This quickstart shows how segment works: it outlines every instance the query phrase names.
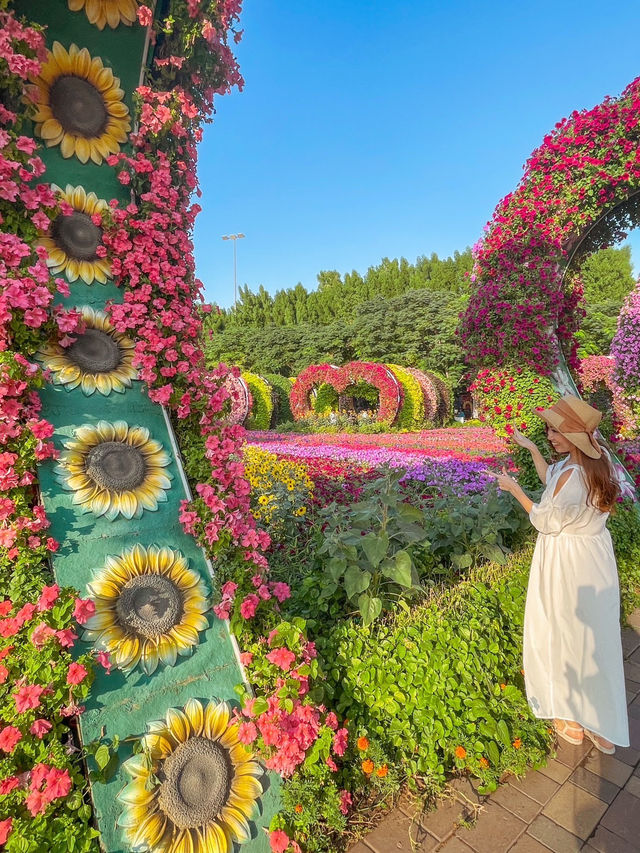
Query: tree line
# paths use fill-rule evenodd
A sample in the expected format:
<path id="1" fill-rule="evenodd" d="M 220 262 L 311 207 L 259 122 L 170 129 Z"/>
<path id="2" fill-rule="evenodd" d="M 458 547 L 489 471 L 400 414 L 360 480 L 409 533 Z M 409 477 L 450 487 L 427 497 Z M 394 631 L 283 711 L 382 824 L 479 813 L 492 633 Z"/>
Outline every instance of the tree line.
<path id="1" fill-rule="evenodd" d="M 205 350 L 210 364 L 223 361 L 260 374 L 269 373 L 294 376 L 311 363 L 326 362 L 341 364 L 351 360 L 369 360 L 413 366 L 445 375 L 451 385 L 456 385 L 467 368 L 456 333 L 459 315 L 467 304 L 472 259 L 470 249 L 443 260 L 436 255 L 419 257 L 414 265 L 404 259 L 384 260 L 377 266 L 369 268 L 363 277 L 355 271 L 342 277 L 336 270 L 318 273 L 318 290 L 308 292 L 301 283 L 272 296 L 261 286 L 256 293 L 242 286 L 237 309 L 215 311 L 205 316 Z M 577 272 L 584 286 L 586 316 L 579 334 L 580 355 L 607 354 L 623 299 L 634 285 L 630 247 L 605 249 L 587 258 Z"/>

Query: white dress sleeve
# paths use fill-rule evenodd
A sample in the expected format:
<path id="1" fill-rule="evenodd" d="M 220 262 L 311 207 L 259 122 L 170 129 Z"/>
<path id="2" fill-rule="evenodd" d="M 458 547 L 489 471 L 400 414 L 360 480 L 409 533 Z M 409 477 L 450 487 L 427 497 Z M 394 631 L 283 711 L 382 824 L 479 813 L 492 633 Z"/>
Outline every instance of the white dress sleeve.
<path id="1" fill-rule="evenodd" d="M 576 468 L 571 468 L 569 477 L 557 495 L 553 494 L 556 483 L 547 486 L 538 504 L 534 503 L 529 514 L 530 521 L 538 531 L 544 534 L 558 534 L 566 527 L 576 521 L 585 508 L 585 491 L 579 474 Z"/>

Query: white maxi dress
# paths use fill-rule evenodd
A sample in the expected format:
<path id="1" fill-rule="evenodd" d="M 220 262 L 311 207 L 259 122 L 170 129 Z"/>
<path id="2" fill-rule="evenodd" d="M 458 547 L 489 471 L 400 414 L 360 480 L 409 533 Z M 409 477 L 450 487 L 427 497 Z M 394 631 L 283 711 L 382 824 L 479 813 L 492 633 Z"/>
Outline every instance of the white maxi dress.
<path id="1" fill-rule="evenodd" d="M 532 561 L 525 608 L 523 648 L 523 662 L 528 703 L 536 717 L 572 720 L 617 745 L 629 746 L 629 735 L 620 627 L 620 602 L 618 573 L 610 534 L 605 525 L 608 515 L 587 504 L 587 486 L 579 465 L 570 464 L 569 457 L 547 469 L 546 488 L 539 502 L 531 507 L 530 520 L 539 532 Z M 555 497 L 554 492 L 561 473 L 571 469 L 571 475 Z"/>

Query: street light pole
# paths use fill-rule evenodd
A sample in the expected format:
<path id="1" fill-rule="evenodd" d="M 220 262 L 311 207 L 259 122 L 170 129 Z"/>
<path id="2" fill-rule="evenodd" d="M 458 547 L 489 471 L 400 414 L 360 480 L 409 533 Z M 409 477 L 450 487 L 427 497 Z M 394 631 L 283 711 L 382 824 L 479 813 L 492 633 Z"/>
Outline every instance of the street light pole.
<path id="1" fill-rule="evenodd" d="M 237 264 L 236 245 L 236 241 L 245 237 L 246 236 L 242 233 L 221 236 L 223 240 L 232 240 L 233 242 L 234 275 L 234 309 L 237 309 Z"/>

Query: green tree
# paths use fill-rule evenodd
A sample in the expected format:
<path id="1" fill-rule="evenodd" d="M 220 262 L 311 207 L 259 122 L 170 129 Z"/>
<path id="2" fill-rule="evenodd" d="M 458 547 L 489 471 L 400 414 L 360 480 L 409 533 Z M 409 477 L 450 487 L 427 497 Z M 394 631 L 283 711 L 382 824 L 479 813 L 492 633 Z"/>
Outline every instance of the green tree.
<path id="1" fill-rule="evenodd" d="M 588 257 L 581 265 L 579 274 L 583 284 L 585 301 L 587 305 L 615 301 L 621 303 L 635 285 L 631 260 L 631 250 L 629 246 L 618 248 L 609 248 L 601 250 Z"/>

